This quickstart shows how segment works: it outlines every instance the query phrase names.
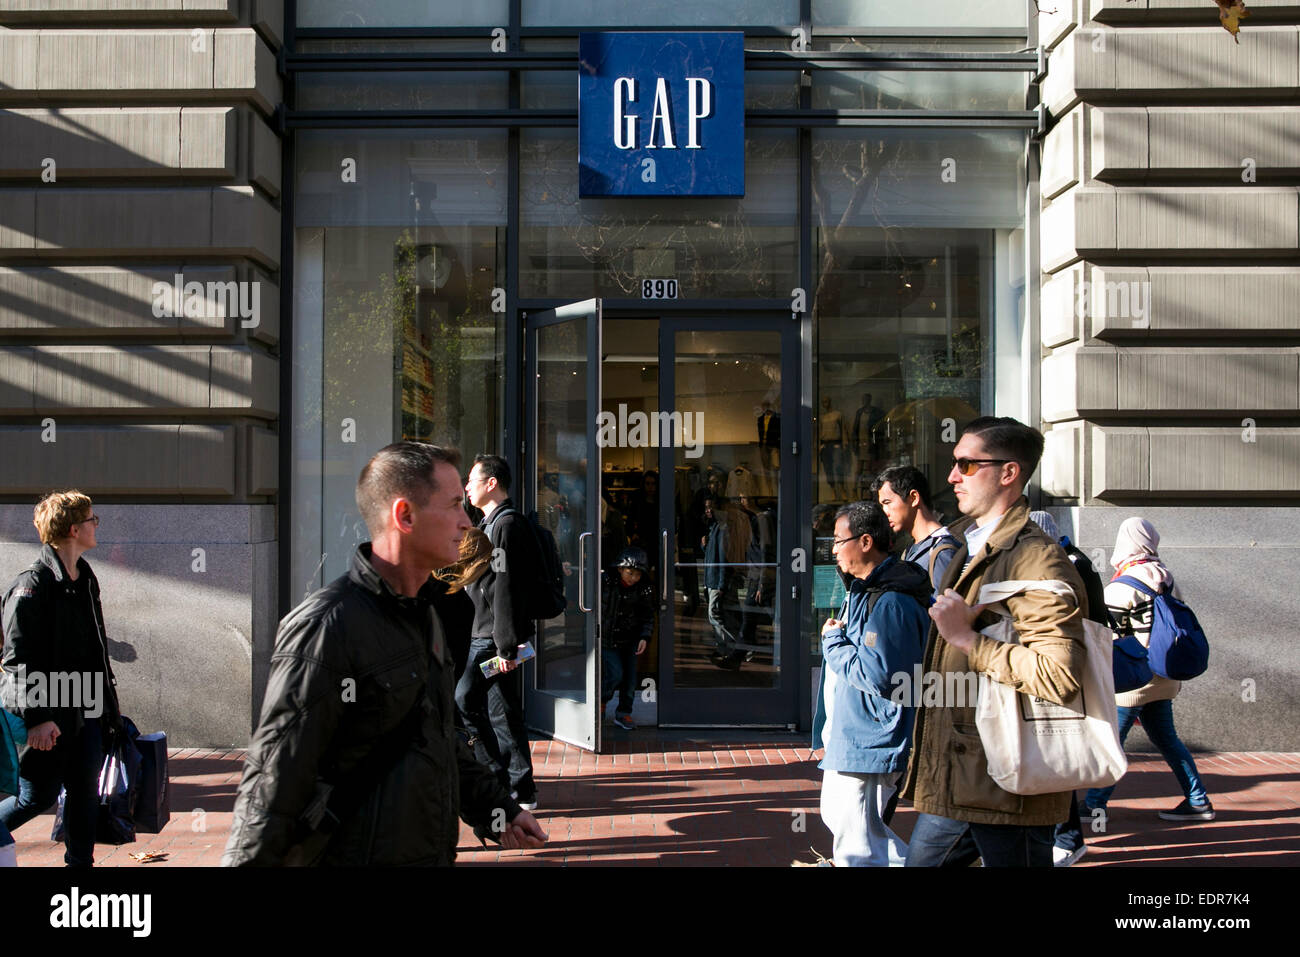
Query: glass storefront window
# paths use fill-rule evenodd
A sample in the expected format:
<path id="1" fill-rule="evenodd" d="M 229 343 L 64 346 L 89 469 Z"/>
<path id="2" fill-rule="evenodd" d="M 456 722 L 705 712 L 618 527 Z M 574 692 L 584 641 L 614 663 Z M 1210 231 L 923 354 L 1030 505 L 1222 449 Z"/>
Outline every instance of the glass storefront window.
<path id="1" fill-rule="evenodd" d="M 508 81 L 505 73 L 481 71 L 465 72 L 381 72 L 342 72 L 298 73 L 296 85 L 296 108 L 300 110 L 342 111 L 347 110 L 504 110 L 508 103 Z"/>
<path id="2" fill-rule="evenodd" d="M 903 71 L 850 71 L 818 72 L 813 75 L 812 103 L 813 109 L 871 110 L 892 109 L 969 110 L 998 110 L 1009 111 L 1025 109 L 1026 74 L 1020 72 L 907 70 Z"/>
<path id="3" fill-rule="evenodd" d="M 970 3 L 963 0 L 917 0 L 903 4 L 889 4 L 874 0 L 812 0 L 813 28 L 923 28 L 935 31 L 958 28 L 1025 28 L 1027 23 L 1027 0 L 991 0 L 979 3 Z"/>
<path id="4" fill-rule="evenodd" d="M 297 0 L 297 26 L 304 28 L 449 27 L 476 26 L 505 26 L 509 18 L 509 0 L 477 0 L 473 3 L 448 3 L 441 0 L 384 0 L 378 3 L 359 0 Z"/>
<path id="5" fill-rule="evenodd" d="M 381 37 L 363 35 L 359 37 L 297 38 L 294 48 L 294 52 L 316 54 L 365 53 L 372 54 L 434 52 L 438 53 L 461 52 L 483 54 L 486 40 L 482 37 Z"/>
<path id="6" fill-rule="evenodd" d="M 848 502 L 871 497 L 870 486 L 881 469 L 912 464 L 927 474 L 936 508 L 950 521 L 959 516 L 946 479 L 958 428 L 982 413 L 1016 414 L 1000 402 L 992 387 L 999 341 L 1023 316 L 1023 278 L 1011 289 L 1015 269 L 1007 260 L 1024 218 L 1024 134 L 1012 132 L 830 130 L 813 133 L 813 214 L 815 230 L 813 483 L 814 567 L 814 622 L 834 613 L 842 596 L 830 552 L 835 509 Z"/>
<path id="7" fill-rule="evenodd" d="M 689 27 L 730 25 L 735 27 L 796 25 L 799 21 L 799 0 L 700 0 L 686 5 L 676 0 L 638 0 L 618 3 L 607 0 L 522 0 L 522 23 L 524 27 L 555 27 L 580 26 L 584 29 L 606 27 L 623 28 L 665 26 Z"/>
<path id="8" fill-rule="evenodd" d="M 797 284 L 797 139 L 792 131 L 750 131 L 746 137 L 746 196 L 742 199 L 661 198 L 578 198 L 577 136 L 575 131 L 541 131 L 524 129 L 520 139 L 521 198 L 520 295 L 525 298 L 638 298 L 642 278 L 675 278 L 680 282 L 680 298 L 735 298 L 786 297 Z"/>
<path id="9" fill-rule="evenodd" d="M 506 191 L 506 136 L 504 132 L 420 131 L 349 133 L 317 131 L 298 133 L 295 216 L 294 485 L 293 599 L 344 572 L 353 545 L 369 537 L 353 502 L 355 482 L 363 463 L 381 446 L 405 437 L 456 446 L 467 456 L 497 449 L 503 412 L 504 317 L 492 309 L 493 290 L 505 285 L 503 268 Z"/>

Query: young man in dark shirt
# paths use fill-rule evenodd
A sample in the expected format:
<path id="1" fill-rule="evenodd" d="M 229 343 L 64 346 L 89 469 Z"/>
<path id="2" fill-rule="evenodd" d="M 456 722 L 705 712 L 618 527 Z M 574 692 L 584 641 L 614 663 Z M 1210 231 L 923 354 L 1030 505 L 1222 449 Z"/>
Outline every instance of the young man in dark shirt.
<path id="1" fill-rule="evenodd" d="M 486 573 L 465 588 L 475 608 L 467 666 L 456 688 L 455 699 L 467 729 L 473 737 L 476 756 L 507 783 L 523 809 L 531 810 L 537 807 L 537 793 L 524 717 L 519 676 L 512 673 L 517 667 L 518 648 L 533 638 L 536 630 L 523 599 L 543 567 L 536 538 L 525 516 L 516 510 L 509 496 L 511 473 L 508 463 L 498 455 L 477 455 L 464 490 L 469 503 L 484 513 L 480 526 L 488 535 L 495 553 Z M 504 661 L 501 670 L 490 678 L 483 675 L 480 664 L 498 655 Z"/>
<path id="2" fill-rule="evenodd" d="M 933 589 L 937 590 L 949 563 L 961 545 L 941 522 L 933 509 L 929 484 L 923 472 L 913 466 L 899 466 L 883 471 L 872 484 L 872 492 L 878 499 L 895 534 L 906 533 L 913 541 L 903 555 L 903 560 L 915 562 L 927 571 Z"/>

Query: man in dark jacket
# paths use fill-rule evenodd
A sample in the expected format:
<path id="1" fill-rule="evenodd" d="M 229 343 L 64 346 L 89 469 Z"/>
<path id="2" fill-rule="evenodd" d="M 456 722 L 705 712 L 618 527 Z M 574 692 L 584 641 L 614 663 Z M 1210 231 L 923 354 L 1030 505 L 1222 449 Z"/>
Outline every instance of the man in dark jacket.
<path id="1" fill-rule="evenodd" d="M 498 455 L 477 455 L 464 490 L 470 503 L 485 514 L 479 526 L 487 533 L 495 552 L 487 572 L 465 588 L 475 608 L 468 662 L 455 691 L 455 702 L 474 740 L 474 751 L 479 761 L 494 770 L 525 809 L 537 808 L 537 794 L 524 715 L 519 675 L 511 673 L 518 667 L 518 647 L 534 637 L 535 626 L 525 599 L 543 573 L 542 558 L 535 533 L 509 497 L 511 474 L 508 463 Z M 479 665 L 498 655 L 504 662 L 502 669 L 491 677 L 485 677 Z"/>
<path id="2" fill-rule="evenodd" d="M 82 554 L 96 545 L 97 518 L 90 498 L 77 490 L 49 494 L 35 508 L 34 521 L 43 543 L 39 558 L 15 579 L 3 596 L 4 673 L 0 677 L 0 703 L 25 720 L 28 741 L 19 751 L 19 792 L 0 802 L 0 826 L 14 830 L 54 804 L 62 786 L 67 792 L 64 814 L 66 841 L 65 863 L 72 866 L 91 866 L 98 813 L 97 780 L 104 752 L 122 732 L 97 579 Z"/>
<path id="3" fill-rule="evenodd" d="M 833 549 L 838 567 L 847 580 L 847 594 L 841 619 L 828 619 L 823 626 L 823 668 L 813 729 L 813 749 L 825 746 L 820 814 L 834 837 L 833 855 L 836 866 L 903 866 L 908 847 L 888 826 L 889 808 L 910 750 L 915 705 L 911 700 L 898 701 L 899 676 L 908 680 L 921 660 L 929 621 L 925 611 L 931 600 L 929 580 L 923 568 L 889 556 L 890 529 L 882 508 L 874 502 L 858 502 L 838 510 Z"/>
<path id="4" fill-rule="evenodd" d="M 445 588 L 430 577 L 431 570 L 452 564 L 469 523 L 461 498 L 458 452 L 423 443 L 400 442 L 380 450 L 363 469 L 357 487 L 357 505 L 374 539 L 356 549 L 348 573 L 308 598 L 280 623 L 261 719 L 247 754 L 223 865 L 449 865 L 454 862 L 459 816 L 508 848 L 539 847 L 547 838 L 532 816 L 519 808 L 489 770 L 478 763 L 453 729 L 452 664 L 442 618 Z"/>

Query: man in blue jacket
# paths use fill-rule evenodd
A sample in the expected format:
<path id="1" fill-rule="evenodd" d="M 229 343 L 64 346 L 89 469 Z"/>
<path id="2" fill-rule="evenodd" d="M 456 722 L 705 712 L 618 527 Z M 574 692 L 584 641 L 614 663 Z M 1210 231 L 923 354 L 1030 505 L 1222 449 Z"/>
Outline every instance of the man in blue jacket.
<path id="1" fill-rule="evenodd" d="M 890 557 L 890 526 L 882 508 L 874 502 L 859 502 L 841 508 L 836 516 L 833 551 L 848 588 L 841 619 L 829 618 L 822 628 L 823 652 L 822 682 L 813 731 L 813 748 L 825 747 L 820 815 L 834 836 L 833 857 L 836 866 L 903 866 L 907 844 L 890 830 L 883 816 L 908 760 L 914 716 L 913 701 L 897 703 L 890 698 L 897 685 L 894 675 L 910 675 L 922 659 L 929 621 L 930 581 L 922 567 Z"/>

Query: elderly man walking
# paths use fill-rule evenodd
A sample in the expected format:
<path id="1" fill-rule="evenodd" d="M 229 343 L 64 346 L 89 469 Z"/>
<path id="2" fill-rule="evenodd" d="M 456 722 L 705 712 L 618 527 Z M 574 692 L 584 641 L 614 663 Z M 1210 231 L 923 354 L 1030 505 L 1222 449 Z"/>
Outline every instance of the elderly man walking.
<path id="1" fill-rule="evenodd" d="M 848 580 L 847 595 L 840 619 L 827 619 L 822 632 L 824 665 L 813 734 L 813 749 L 825 746 L 820 814 L 834 836 L 833 857 L 836 866 L 902 866 L 908 846 L 887 826 L 886 813 L 910 749 L 914 702 L 893 700 L 897 675 L 909 676 L 922 657 L 928 621 L 924 612 L 930 601 L 930 581 L 922 567 L 889 556 L 890 530 L 884 511 L 875 502 L 858 502 L 838 510 L 833 550 L 839 569 Z"/>

